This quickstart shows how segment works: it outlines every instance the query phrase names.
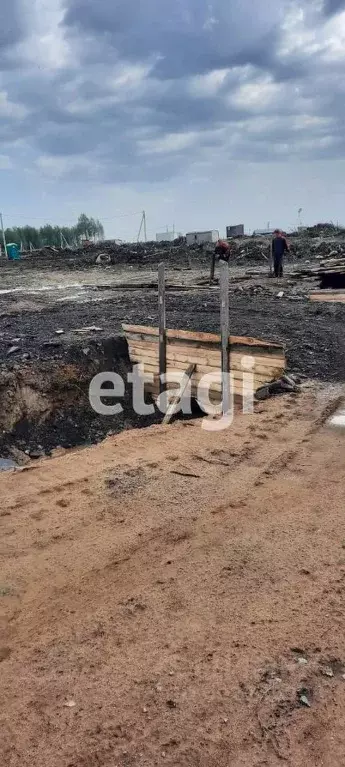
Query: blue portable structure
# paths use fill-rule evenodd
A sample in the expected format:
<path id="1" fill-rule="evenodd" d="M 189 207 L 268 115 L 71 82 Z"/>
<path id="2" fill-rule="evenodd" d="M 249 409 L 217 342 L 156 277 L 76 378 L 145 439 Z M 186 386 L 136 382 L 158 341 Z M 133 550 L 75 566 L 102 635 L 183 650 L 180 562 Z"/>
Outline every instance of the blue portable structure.
<path id="1" fill-rule="evenodd" d="M 16 260 L 20 259 L 20 251 L 19 246 L 15 243 L 8 243 L 6 246 L 8 259 L 11 260 Z"/>

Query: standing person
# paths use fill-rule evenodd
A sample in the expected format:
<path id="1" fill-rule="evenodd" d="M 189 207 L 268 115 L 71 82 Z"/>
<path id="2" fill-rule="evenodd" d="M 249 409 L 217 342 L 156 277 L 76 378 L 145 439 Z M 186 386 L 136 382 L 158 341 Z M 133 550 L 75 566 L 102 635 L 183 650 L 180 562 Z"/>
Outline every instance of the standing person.
<path id="1" fill-rule="evenodd" d="M 211 270 L 211 274 L 210 281 L 212 282 L 214 278 L 215 265 L 216 257 L 218 257 L 218 261 L 223 261 L 228 262 L 230 257 L 230 246 L 227 242 L 222 240 L 218 240 L 214 251 L 212 255 Z"/>
<path id="2" fill-rule="evenodd" d="M 281 230 L 277 229 L 274 233 L 272 243 L 272 258 L 274 271 L 274 275 L 276 278 L 283 277 L 283 261 L 285 252 L 289 252 L 289 247 L 286 238 Z"/>

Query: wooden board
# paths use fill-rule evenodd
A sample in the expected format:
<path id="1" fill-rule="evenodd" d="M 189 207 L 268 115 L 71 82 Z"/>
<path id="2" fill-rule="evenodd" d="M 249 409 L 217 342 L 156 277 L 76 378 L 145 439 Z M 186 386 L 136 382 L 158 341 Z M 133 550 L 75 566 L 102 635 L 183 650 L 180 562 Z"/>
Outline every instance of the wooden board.
<path id="1" fill-rule="evenodd" d="M 312 301 L 324 302 L 341 303 L 345 303 L 345 290 L 333 290 L 329 291 L 325 290 L 319 292 L 311 293 L 308 298 Z"/>
<path id="2" fill-rule="evenodd" d="M 157 281 L 153 282 L 143 282 L 123 283 L 95 285 L 86 285 L 86 287 L 92 290 L 106 290 L 133 291 L 152 290 L 157 293 Z M 205 292 L 211 290 L 215 290 L 218 286 L 214 286 L 195 284 L 180 284 L 166 283 L 165 287 L 166 291 L 180 293 L 178 292 L 193 291 L 201 291 Z"/>
<path id="3" fill-rule="evenodd" d="M 174 398 L 172 402 L 169 403 L 166 413 L 163 420 L 163 424 L 169 424 L 174 414 L 178 411 L 180 404 L 182 398 L 189 383 L 191 377 L 195 369 L 195 365 L 191 364 L 184 373 L 183 376 L 180 387 L 179 395 Z"/>
<path id="4" fill-rule="evenodd" d="M 199 386 L 199 387 L 192 383 L 191 388 L 191 395 L 193 399 L 203 395 L 209 398 L 211 402 L 220 403 L 222 399 L 221 385 L 216 389 L 208 391 Z M 240 382 L 235 382 L 232 383 L 230 391 L 231 395 L 235 403 L 241 403 L 243 400 L 243 395 L 251 394 L 251 391 L 242 386 Z M 159 395 L 159 384 L 158 379 L 151 383 L 146 385 L 145 386 L 145 391 L 150 394 L 156 399 Z M 174 383 L 168 385 L 168 393 L 173 391 L 179 388 L 178 384 L 172 384 Z"/>
<path id="5" fill-rule="evenodd" d="M 205 376 L 211 375 L 211 384 L 210 388 L 215 391 L 219 391 L 221 387 L 222 376 L 220 368 L 216 370 L 209 368 L 194 372 L 191 378 L 192 387 L 196 388 Z M 242 376 L 244 375 L 240 372 L 231 371 L 230 375 L 233 387 L 238 388 L 245 386 L 246 389 L 251 388 L 251 378 Z M 175 385 L 178 386 L 183 377 L 184 369 L 177 369 L 174 367 L 166 369 L 168 378 L 167 389 L 172 388 L 175 384 L 174 377 L 178 375 L 178 380 Z M 153 381 L 159 381 L 159 372 L 158 365 L 154 365 L 140 364 L 140 370 L 143 375 L 152 376 Z M 273 380 L 264 375 L 254 375 L 253 380 L 254 390 Z"/>
<path id="6" fill-rule="evenodd" d="M 259 353 L 264 353 L 275 354 L 280 357 L 285 353 L 282 345 L 263 341 L 250 337 L 245 337 L 229 336 L 229 342 L 230 346 L 234 351 L 236 346 L 245 349 L 246 353 L 251 354 L 250 349 L 254 349 Z M 167 336 L 168 342 L 178 341 L 182 341 L 193 344 L 200 343 L 203 347 L 207 344 L 220 346 L 220 335 L 208 333 L 179 330 L 167 330 Z M 158 334 L 158 328 L 140 326 L 136 326 L 123 324 L 122 327 L 128 340 L 137 336 L 144 336 L 139 340 L 152 340 L 152 336 L 157 338 Z"/>
<path id="7" fill-rule="evenodd" d="M 220 352 L 206 352 L 202 355 L 202 350 L 188 353 L 180 353 L 180 349 L 174 350 L 169 345 L 167 348 L 167 361 L 170 367 L 174 362 L 178 368 L 184 364 L 193 363 L 199 366 L 206 366 L 214 368 L 220 368 L 221 360 L 221 356 Z M 252 371 L 273 376 L 276 373 L 281 373 L 285 368 L 285 359 L 263 357 L 259 356 L 252 356 L 255 362 Z M 158 363 L 158 354 L 156 350 L 143 347 L 133 346 L 129 346 L 130 358 L 132 362 L 154 362 Z M 230 353 L 230 366 L 231 370 L 243 371 L 243 355 L 234 354 Z"/>
<path id="8" fill-rule="evenodd" d="M 217 380 L 221 381 L 221 367 L 216 368 L 208 366 L 196 366 L 196 370 L 193 374 L 193 380 L 198 381 L 206 375 L 212 375 Z M 149 363 L 145 361 L 139 363 L 141 369 L 149 374 L 152 373 L 159 376 L 159 365 L 153 361 Z M 176 365 L 168 366 L 166 372 L 168 376 L 175 374 L 183 375 L 185 368 L 180 365 Z M 273 379 L 268 378 L 266 373 L 260 374 L 255 373 L 253 379 L 261 385 Z M 242 381 L 243 379 L 243 371 L 237 371 L 231 370 L 231 374 L 234 379 Z"/>
<path id="9" fill-rule="evenodd" d="M 283 347 L 274 348 L 273 351 L 268 347 L 249 345 L 242 343 L 231 343 L 231 337 L 230 335 L 229 344 L 230 353 L 242 356 L 257 356 L 264 357 L 281 362 L 285 363 L 285 355 Z M 179 352 L 181 351 L 186 354 L 194 354 L 196 350 L 203 354 L 207 351 L 213 353 L 218 353 L 220 350 L 220 342 L 209 343 L 207 342 L 203 344 L 199 342 L 195 343 L 189 342 L 184 340 L 180 341 L 167 337 L 167 348 L 174 349 Z M 155 341 L 151 335 L 146 338 L 142 335 L 126 335 L 129 346 L 142 347 L 154 349 L 157 348 L 158 336 Z"/>
<path id="10" fill-rule="evenodd" d="M 221 352 L 219 343 L 208 344 L 196 343 L 194 344 L 168 339 L 167 346 L 167 353 L 198 356 L 214 358 L 219 357 Z M 240 346 L 232 344 L 230 347 L 230 354 L 235 359 L 240 359 L 244 356 L 259 356 L 261 360 L 265 360 L 265 364 L 285 364 L 285 355 L 283 347 L 280 347 L 279 353 L 270 354 L 270 351 L 264 347 L 256 347 L 252 346 L 248 347 L 242 344 Z M 150 340 L 143 340 L 141 336 L 135 338 L 131 335 L 126 339 L 130 348 L 135 348 L 149 351 L 153 353 L 158 353 L 158 338 Z"/>
<path id="11" fill-rule="evenodd" d="M 221 402 L 222 398 L 222 388 L 220 384 L 217 388 L 213 388 L 208 391 L 207 390 L 192 384 L 191 389 L 191 394 L 192 398 L 196 398 L 204 393 L 205 397 L 209 397 L 211 401 Z M 253 391 L 247 387 L 242 387 L 239 382 L 234 382 L 230 387 L 230 393 L 235 402 L 243 401 L 243 396 L 249 396 Z M 158 383 L 152 383 L 145 385 L 145 391 L 152 394 L 154 397 L 158 397 L 160 393 Z M 179 387 L 177 385 L 169 384 L 169 392 Z"/>
<path id="12" fill-rule="evenodd" d="M 188 355 L 202 354 L 215 355 L 220 355 L 220 347 L 219 343 L 208 344 L 182 342 L 175 339 L 168 339 L 167 348 L 169 352 Z M 230 353 L 235 358 L 236 354 L 239 360 L 243 356 L 249 355 L 254 356 L 258 355 L 273 364 L 277 364 L 278 359 L 285 364 L 285 355 L 282 346 L 279 354 L 270 354 L 269 350 L 261 347 L 247 347 L 244 345 L 238 345 L 232 344 L 230 347 Z M 141 348 L 158 352 L 158 339 L 144 340 L 142 335 L 131 335 L 127 337 L 129 347 Z"/>

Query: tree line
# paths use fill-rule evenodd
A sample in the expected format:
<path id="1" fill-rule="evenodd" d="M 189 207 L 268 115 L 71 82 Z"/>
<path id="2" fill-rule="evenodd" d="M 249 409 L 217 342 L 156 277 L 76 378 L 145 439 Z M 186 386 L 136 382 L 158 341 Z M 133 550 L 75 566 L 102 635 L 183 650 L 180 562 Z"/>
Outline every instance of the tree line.
<path id="1" fill-rule="evenodd" d="M 16 243 L 25 250 L 29 250 L 31 245 L 35 248 L 40 248 L 48 246 L 59 248 L 68 246 L 74 247 L 78 247 L 83 239 L 97 240 L 98 239 L 104 239 L 104 227 L 98 219 L 88 218 L 85 214 L 81 214 L 76 225 L 69 227 L 64 226 L 62 227 L 47 224 L 39 228 L 28 225 L 21 227 L 5 228 L 6 243 Z"/>

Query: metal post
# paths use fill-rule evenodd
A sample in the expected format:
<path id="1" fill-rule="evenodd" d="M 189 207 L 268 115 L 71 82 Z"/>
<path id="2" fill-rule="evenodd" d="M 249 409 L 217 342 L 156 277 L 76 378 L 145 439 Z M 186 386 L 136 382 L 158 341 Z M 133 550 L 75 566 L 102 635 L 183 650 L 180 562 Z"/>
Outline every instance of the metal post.
<path id="1" fill-rule="evenodd" d="M 215 267 L 216 255 L 214 251 L 212 252 L 211 261 L 210 282 L 211 283 L 213 282 L 214 278 L 215 271 Z"/>
<path id="2" fill-rule="evenodd" d="M 229 342 L 229 270 L 228 263 L 220 261 L 220 314 L 221 336 L 221 357 L 222 379 L 222 409 L 224 416 L 230 412 L 230 381 Z"/>
<path id="3" fill-rule="evenodd" d="M 158 299 L 159 303 L 158 307 L 159 317 L 159 374 L 161 376 L 166 374 L 166 314 L 165 291 L 165 267 L 164 263 L 160 263 L 158 267 Z M 160 394 L 165 390 L 165 385 L 160 378 L 159 386 Z"/>
<path id="4" fill-rule="evenodd" d="M 144 233 L 144 239 L 146 243 L 147 241 L 147 237 L 146 220 L 146 215 L 145 211 L 143 211 L 143 215 Z"/>
<path id="5" fill-rule="evenodd" d="M 5 232 L 3 222 L 3 217 L 1 212 L 0 214 L 0 218 L 2 233 L 3 244 L 4 244 L 5 257 L 8 258 L 7 248 Z"/>

